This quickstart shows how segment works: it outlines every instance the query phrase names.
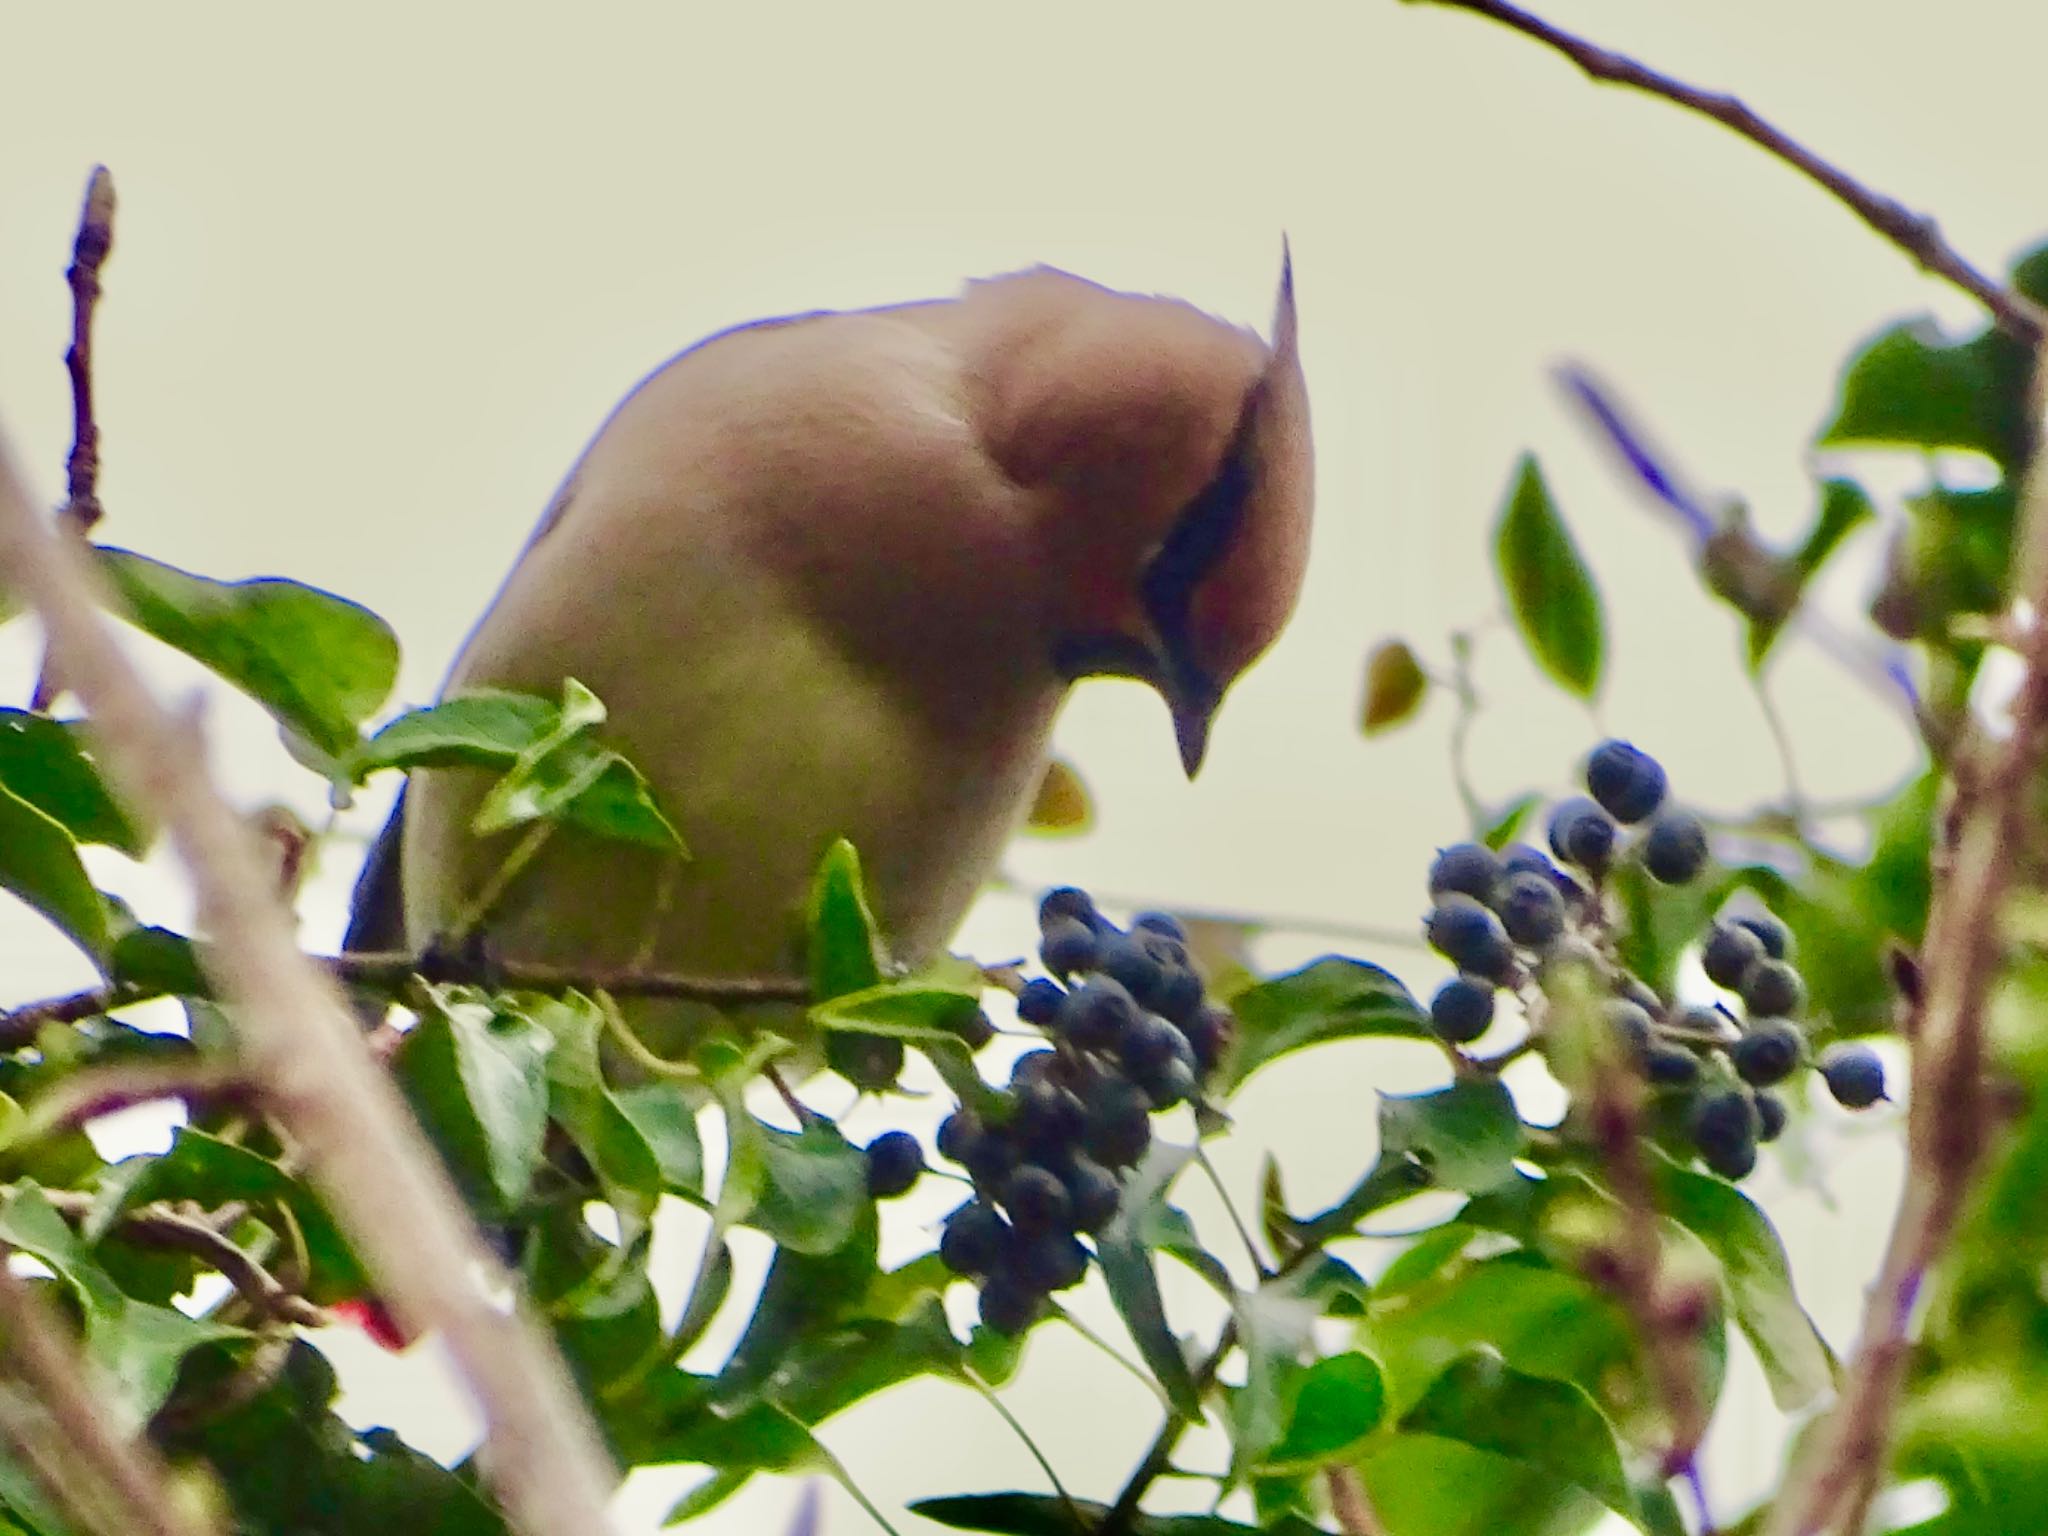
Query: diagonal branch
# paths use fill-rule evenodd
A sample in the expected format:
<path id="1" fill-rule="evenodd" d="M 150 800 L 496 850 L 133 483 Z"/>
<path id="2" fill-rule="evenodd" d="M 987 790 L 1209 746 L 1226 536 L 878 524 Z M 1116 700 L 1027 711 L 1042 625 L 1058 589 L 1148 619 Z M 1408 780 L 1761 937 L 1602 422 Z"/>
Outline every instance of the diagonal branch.
<path id="1" fill-rule="evenodd" d="M 1625 86 L 1663 99 L 1714 120 L 1817 183 L 1866 224 L 1925 269 L 1973 297 L 1987 309 L 2001 328 L 2028 346 L 2038 345 L 2048 330 L 2048 319 L 2035 304 L 1975 267 L 1943 237 L 1935 221 L 1870 188 L 1787 135 L 1734 96 L 1690 85 L 1560 28 L 1504 0 L 1426 0 L 1431 4 L 1484 16 L 1558 51 L 1594 80 Z"/>
<path id="2" fill-rule="evenodd" d="M 481 1462 L 516 1527 L 530 1536 L 589 1536 L 606 1528 L 606 1506 L 616 1478 L 611 1462 L 553 1344 L 525 1311 L 495 1308 L 486 1286 L 505 1277 L 390 1081 L 377 1069 L 342 998 L 298 955 L 290 923 L 249 827 L 219 798 L 186 727 L 158 705 L 119 646 L 101 607 L 103 586 L 77 540 L 58 536 L 37 513 L 11 456 L 0 444 L 0 584 L 35 605 L 56 674 L 87 706 L 91 730 L 121 791 L 165 826 L 194 884 L 200 926 L 213 938 L 203 957 L 214 983 L 233 1009 L 242 1061 L 273 1112 L 303 1150 L 309 1171 L 394 1306 L 413 1328 L 442 1332 L 488 1426 Z"/>

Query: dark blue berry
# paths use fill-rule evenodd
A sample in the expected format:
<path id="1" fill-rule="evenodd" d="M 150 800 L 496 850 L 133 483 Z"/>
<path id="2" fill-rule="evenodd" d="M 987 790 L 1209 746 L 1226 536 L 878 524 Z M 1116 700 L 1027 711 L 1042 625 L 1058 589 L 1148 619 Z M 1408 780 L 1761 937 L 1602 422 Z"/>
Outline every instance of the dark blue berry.
<path id="1" fill-rule="evenodd" d="M 1169 1061 L 1191 1051 L 1186 1038 L 1178 1028 L 1158 1015 L 1143 1014 L 1123 1035 L 1119 1045 L 1120 1058 L 1134 1077 L 1142 1078 L 1160 1069 Z"/>
<path id="2" fill-rule="evenodd" d="M 1050 1049 L 1034 1049 L 1022 1053 L 1011 1064 L 1008 1087 L 1014 1092 L 1039 1084 L 1057 1082 L 1063 1073 L 1062 1059 L 1057 1051 Z"/>
<path id="3" fill-rule="evenodd" d="M 1088 1115 L 1083 1141 L 1089 1155 L 1109 1168 L 1127 1168 L 1137 1163 L 1151 1145 L 1150 1101 L 1141 1087 L 1122 1076 L 1107 1076 L 1092 1085 L 1085 1101 Z"/>
<path id="4" fill-rule="evenodd" d="M 1465 1044 L 1477 1039 L 1490 1027 L 1494 1014 L 1494 987 L 1487 982 L 1461 975 L 1448 981 L 1435 993 L 1430 1005 L 1431 1020 L 1436 1033 L 1451 1044 Z"/>
<path id="5" fill-rule="evenodd" d="M 1730 1049 L 1730 1059 L 1740 1077 L 1752 1086 L 1769 1087 L 1785 1080 L 1797 1066 L 1804 1044 L 1803 1037 L 1797 1026 L 1782 1018 L 1766 1018 L 1752 1021 L 1745 1033 Z"/>
<path id="6" fill-rule="evenodd" d="M 1427 921 L 1426 932 L 1429 944 L 1460 969 L 1496 981 L 1505 976 L 1513 964 L 1512 944 L 1497 915 L 1468 895 L 1453 892 L 1438 903 Z"/>
<path id="7" fill-rule="evenodd" d="M 1023 1236 L 1013 1251 L 1011 1262 L 1016 1277 L 1027 1289 L 1042 1293 L 1067 1289 L 1081 1282 L 1085 1275 L 1089 1254 L 1070 1232 L 1046 1231 Z"/>
<path id="8" fill-rule="evenodd" d="M 936 1147 L 941 1155 L 964 1166 L 985 1135 L 985 1127 L 973 1112 L 963 1107 L 956 1110 L 942 1121 L 936 1135 Z"/>
<path id="9" fill-rule="evenodd" d="M 915 1137 L 904 1131 L 892 1130 L 879 1135 L 866 1147 L 866 1183 L 870 1195 L 877 1199 L 893 1198 L 908 1192 L 925 1169 L 923 1150 Z"/>
<path id="10" fill-rule="evenodd" d="M 1050 890 L 1041 900 L 1037 917 L 1042 932 L 1047 930 L 1056 922 L 1062 920 L 1078 920 L 1085 926 L 1092 928 L 1098 926 L 1101 921 L 1093 900 L 1085 891 L 1070 886 Z"/>
<path id="11" fill-rule="evenodd" d="M 1044 978 L 1035 978 L 1026 982 L 1017 997 L 1016 1010 L 1020 1021 L 1042 1028 L 1050 1025 L 1059 1012 L 1067 994 L 1057 983 Z"/>
<path id="12" fill-rule="evenodd" d="M 1010 1174 L 1002 1189 L 1002 1202 L 1013 1224 L 1022 1229 L 1044 1230 L 1062 1227 L 1070 1216 L 1070 1205 L 1064 1184 L 1056 1174 L 1037 1164 L 1026 1163 L 1019 1166 Z"/>
<path id="13" fill-rule="evenodd" d="M 1142 1006 L 1149 1006 L 1161 980 L 1161 964 L 1143 940 L 1135 934 L 1113 933 L 1103 937 L 1095 967 L 1123 985 Z"/>
<path id="14" fill-rule="evenodd" d="M 1697 1082 L 1702 1074 L 1698 1058 L 1690 1051 L 1678 1046 L 1658 1044 L 1650 1047 L 1643 1059 L 1644 1072 L 1650 1081 L 1665 1086 L 1688 1086 Z"/>
<path id="15" fill-rule="evenodd" d="M 1644 1061 L 1651 1048 L 1653 1020 L 1651 1014 L 1640 1004 L 1628 998 L 1612 998 L 1604 1006 L 1604 1014 L 1607 1025 L 1630 1058 L 1637 1061 Z"/>
<path id="16" fill-rule="evenodd" d="M 1164 1111 L 1195 1096 L 1198 1089 L 1197 1076 L 1191 1060 L 1178 1057 L 1140 1078 L 1140 1085 L 1146 1093 L 1150 1107 L 1156 1111 Z"/>
<path id="17" fill-rule="evenodd" d="M 1548 829 L 1550 845 L 1558 858 L 1594 876 L 1602 874 L 1611 863 L 1618 836 L 1616 824 L 1600 806 L 1582 796 L 1563 801 L 1553 812 Z"/>
<path id="18" fill-rule="evenodd" d="M 1663 802 L 1668 786 L 1667 776 L 1659 762 L 1626 741 L 1611 739 L 1596 747 L 1588 759 L 1585 780 L 1592 797 L 1618 821 L 1634 824 L 1654 814 Z"/>
<path id="19" fill-rule="evenodd" d="M 1428 891 L 1434 899 L 1452 893 L 1462 893 L 1482 902 L 1488 901 L 1502 872 L 1498 855 L 1482 844 L 1465 841 L 1440 850 L 1428 872 Z"/>
<path id="20" fill-rule="evenodd" d="M 1040 952 L 1041 960 L 1049 971 L 1064 976 L 1090 971 L 1097 965 L 1101 947 L 1096 930 L 1075 918 L 1059 918 L 1044 927 Z"/>
<path id="21" fill-rule="evenodd" d="M 1735 918 L 1736 924 L 1754 934 L 1759 940 L 1768 959 L 1787 959 L 1791 944 L 1791 936 L 1788 928 L 1769 912 Z"/>
<path id="22" fill-rule="evenodd" d="M 1202 1008 L 1204 988 L 1200 977 L 1188 963 L 1164 967 L 1153 1006 L 1160 1014 L 1176 1024 L 1186 1026 Z"/>
<path id="23" fill-rule="evenodd" d="M 1760 1127 L 1759 1115 L 1748 1093 L 1737 1088 L 1705 1094 L 1695 1104 L 1688 1124 L 1693 1143 L 1706 1165 L 1726 1179 L 1739 1180 L 1755 1167 L 1757 1138 Z"/>
<path id="24" fill-rule="evenodd" d="M 1655 880 L 1670 885 L 1685 884 L 1696 878 L 1706 867 L 1709 851 L 1707 832 L 1698 815 L 1681 808 L 1668 808 L 1655 817 L 1643 840 L 1643 859 L 1645 867 Z"/>
<path id="25" fill-rule="evenodd" d="M 1778 1095 L 1760 1089 L 1753 1096 L 1759 1122 L 1758 1141 L 1766 1143 L 1774 1141 L 1782 1134 L 1788 1122 L 1788 1111 L 1784 1102 Z"/>
<path id="26" fill-rule="evenodd" d="M 1019 1093 L 1010 1131 L 1022 1148 L 1031 1153 L 1063 1153 L 1079 1139 L 1085 1128 L 1085 1111 L 1081 1100 L 1067 1089 L 1049 1082 L 1032 1083 Z"/>
<path id="27" fill-rule="evenodd" d="M 857 1088 L 875 1092 L 885 1091 L 896 1084 L 906 1063 L 906 1049 L 903 1041 L 894 1038 L 846 1031 L 835 1031 L 828 1035 L 825 1044 L 827 1064 Z"/>
<path id="28" fill-rule="evenodd" d="M 1822 1061 L 1820 1070 L 1831 1094 L 1841 1105 L 1852 1109 L 1865 1108 L 1887 1097 L 1884 1067 L 1876 1053 L 1865 1046 L 1839 1045 L 1830 1050 Z"/>
<path id="29" fill-rule="evenodd" d="M 1509 844 L 1502 849 L 1499 856 L 1503 876 L 1510 876 L 1524 873 L 1539 874 L 1555 880 L 1560 873 L 1548 855 L 1529 844 L 1517 842 Z"/>
<path id="30" fill-rule="evenodd" d="M 1132 919 L 1132 928 L 1160 934 L 1183 944 L 1187 942 L 1188 935 L 1181 921 L 1169 913 L 1157 911 L 1143 912 Z"/>
<path id="31" fill-rule="evenodd" d="M 1752 969 L 1767 957 L 1761 939 L 1750 929 L 1737 923 L 1719 923 L 1711 930 L 1702 951 L 1702 966 L 1709 980 L 1718 986 L 1731 990 L 1739 990 Z"/>
<path id="32" fill-rule="evenodd" d="M 1805 1002 L 1805 987 L 1800 974 L 1788 961 L 1765 959 L 1752 968 L 1745 978 L 1740 989 L 1745 1006 L 1753 1016 L 1790 1016 L 1801 1012 Z"/>
<path id="33" fill-rule="evenodd" d="M 1740 1033 L 1730 1015 L 1716 1005 L 1693 1005 L 1685 1009 L 1678 1020 L 1680 1026 L 1692 1034 L 1726 1043 L 1734 1041 Z"/>
<path id="34" fill-rule="evenodd" d="M 982 1323 L 995 1332 L 1014 1336 L 1025 1331 L 1045 1312 L 1046 1302 L 1042 1293 L 1029 1289 L 1019 1281 L 1005 1276 L 992 1276 L 979 1295 L 979 1315 Z"/>
<path id="35" fill-rule="evenodd" d="M 1198 1075 L 1205 1078 L 1217 1069 L 1235 1034 L 1235 1016 L 1226 1008 L 1215 1003 L 1202 1007 L 1185 1026 L 1186 1034 L 1195 1057 Z"/>
<path id="36" fill-rule="evenodd" d="M 1531 948 L 1541 948 L 1562 935 L 1565 923 L 1565 907 L 1554 879 L 1547 875 L 1523 871 L 1511 877 L 1499 889 L 1495 908 L 1509 937 L 1516 943 Z"/>
<path id="37" fill-rule="evenodd" d="M 1105 1050 L 1111 1048 L 1140 1017 L 1140 1011 L 1127 989 L 1113 979 L 1103 976 L 1093 976 L 1067 995 L 1054 1026 L 1055 1033 L 1083 1050 Z"/>
<path id="38" fill-rule="evenodd" d="M 1119 1207 L 1121 1189 L 1115 1175 L 1091 1158 L 1077 1154 L 1070 1159 L 1062 1175 L 1070 1202 L 1070 1218 L 1076 1231 L 1086 1233 L 1098 1231 L 1113 1219 Z"/>
<path id="39" fill-rule="evenodd" d="M 1008 1224 L 993 1206 L 980 1199 L 974 1199 L 956 1208 L 947 1218 L 941 1234 L 939 1252 L 942 1261 L 950 1271 L 963 1276 L 975 1277 L 987 1274 L 997 1263 L 1007 1243 L 1009 1232 Z"/>

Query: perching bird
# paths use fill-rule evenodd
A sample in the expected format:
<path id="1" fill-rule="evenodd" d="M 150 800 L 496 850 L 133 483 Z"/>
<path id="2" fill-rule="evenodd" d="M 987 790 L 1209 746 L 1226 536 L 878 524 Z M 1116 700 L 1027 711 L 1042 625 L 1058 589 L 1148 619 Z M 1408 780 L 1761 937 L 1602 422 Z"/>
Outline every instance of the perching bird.
<path id="1" fill-rule="evenodd" d="M 1213 713 L 1230 684 L 1276 637 L 1297 598 L 1308 550 L 1313 461 L 1290 275 L 1283 269 L 1272 345 L 1177 301 L 1115 292 L 1051 269 L 973 282 L 958 299 L 768 321 L 712 336 L 657 370 L 618 406 L 569 476 L 453 667 L 447 693 L 488 686 L 557 695 L 566 676 L 581 680 L 609 707 L 602 735 L 641 768 L 690 847 L 686 862 L 561 828 L 503 892 L 484 927 L 504 957 L 592 969 L 630 964 L 720 974 L 800 974 L 800 913 L 820 855 L 841 835 L 857 846 L 891 952 L 915 964 L 941 948 L 995 863 L 1041 773 L 1054 716 L 1074 681 L 1091 673 L 1141 677 L 1166 699 L 1187 773 L 1201 763 Z M 468 828 L 490 778 L 476 769 L 417 771 L 358 884 L 350 948 L 419 946 L 442 934 L 503 859 L 506 839 L 479 841 Z"/>

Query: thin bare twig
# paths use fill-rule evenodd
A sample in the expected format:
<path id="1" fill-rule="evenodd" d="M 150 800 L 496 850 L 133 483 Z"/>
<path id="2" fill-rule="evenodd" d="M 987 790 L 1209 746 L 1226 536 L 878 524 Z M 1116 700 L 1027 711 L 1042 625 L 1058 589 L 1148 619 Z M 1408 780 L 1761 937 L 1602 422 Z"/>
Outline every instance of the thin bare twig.
<path id="1" fill-rule="evenodd" d="M 61 682 L 85 703 L 94 737 L 120 790 L 165 826 L 194 883 L 200 927 L 212 937 L 203 957 L 214 983 L 232 1008 L 242 1059 L 278 1120 L 302 1148 L 309 1171 L 396 1310 L 412 1329 L 440 1331 L 475 1396 L 488 1430 L 481 1462 L 516 1527 L 530 1536 L 587 1536 L 605 1529 L 615 1473 L 557 1351 L 524 1309 L 499 1312 L 487 1290 L 509 1283 L 395 1089 L 364 1048 L 359 1027 L 337 993 L 299 957 L 289 921 L 251 831 L 212 788 L 191 734 L 158 705 L 120 648 L 101 610 L 103 584 L 76 541 L 58 537 L 38 514 L 9 452 L 0 443 L 0 584 L 35 605 Z"/>
<path id="2" fill-rule="evenodd" d="M 1908 1177 L 1876 1283 L 1869 1294 L 1858 1343 L 1833 1411 L 1796 1463 L 1764 1526 L 1765 1536 L 1810 1536 L 1844 1513 L 1856 1521 L 1881 1480 L 1909 1347 L 1911 1319 L 1927 1272 L 1949 1240 L 1984 1146 L 1989 1114 L 1983 1079 L 1983 1011 L 2001 954 L 2001 909 L 2028 826 L 2032 794 L 2048 745 L 2048 565 L 2048 475 L 2037 460 L 2027 478 L 2013 566 L 2033 574 L 2018 647 L 2026 670 L 2001 741 L 1972 726 L 1955 756 L 1953 798 L 1940 818 L 1930 910 L 1917 969 L 1920 1004 L 1911 1022 L 1913 1046 L 1908 1132 Z M 2037 358 L 2030 416 L 2040 421 L 2043 358 Z"/>
<path id="3" fill-rule="evenodd" d="M 1944 239 L 1935 221 L 1868 187 L 1785 134 L 1736 97 L 1687 84 L 1628 57 L 1567 32 L 1505 0 L 1429 0 L 1433 4 L 1486 17 L 1553 48 L 1594 80 L 1621 85 L 1656 96 L 1716 121 L 1817 183 L 1870 227 L 1923 268 L 1979 301 L 2004 331 L 2031 347 L 2040 344 L 2044 334 L 2044 314 L 2032 302 L 1979 270 Z"/>
<path id="4" fill-rule="evenodd" d="M 99 272 L 111 250 L 115 196 L 110 174 L 104 166 L 95 166 L 89 178 L 67 277 L 73 300 L 72 336 L 65 360 L 73 401 L 73 441 L 67 460 L 67 498 L 58 516 L 68 530 L 83 539 L 105 515 L 97 493 L 100 433 L 94 408 L 92 362 L 92 327 L 101 291 Z M 30 707 L 38 711 L 48 710 L 58 691 L 46 656 L 32 693 Z"/>
<path id="5" fill-rule="evenodd" d="M 123 1061 L 83 1070 L 65 1078 L 30 1103 L 25 1119 L 10 1139 L 14 1143 L 33 1140 L 104 1115 L 145 1103 L 171 1098 L 202 1103 L 250 1097 L 255 1087 L 237 1063 L 192 1057 L 180 1060 Z"/>
<path id="6" fill-rule="evenodd" d="M 1345 1536 L 1387 1536 L 1367 1493 L 1358 1470 L 1351 1465 L 1334 1465 L 1326 1470 L 1325 1483 L 1334 1517 Z"/>
<path id="7" fill-rule="evenodd" d="M 61 1436 L 62 1468 L 45 1491 L 62 1506 L 84 1515 L 88 1530 L 148 1532 L 148 1536 L 208 1536 L 216 1530 L 171 1491 L 166 1469 L 148 1442 L 128 1435 L 108 1417 L 108 1393 L 88 1380 L 86 1364 L 50 1305 L 6 1262 L 12 1250 L 0 1245 L 0 1340 L 10 1372 L 34 1392 L 37 1402 Z M 55 1472 L 36 1451 L 33 1427 L 10 1410 L 6 1426 L 40 1476 Z M 111 1503 L 120 1523 L 111 1525 L 95 1513 Z M 97 1489 L 75 1487 L 80 1471 L 89 1472 Z"/>

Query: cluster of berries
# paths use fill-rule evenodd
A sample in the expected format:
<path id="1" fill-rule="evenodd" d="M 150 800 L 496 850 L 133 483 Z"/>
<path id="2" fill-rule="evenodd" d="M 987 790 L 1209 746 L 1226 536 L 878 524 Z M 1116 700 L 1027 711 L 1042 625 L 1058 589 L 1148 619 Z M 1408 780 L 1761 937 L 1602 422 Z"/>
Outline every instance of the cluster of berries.
<path id="1" fill-rule="evenodd" d="M 1790 932 L 1767 912 L 1717 922 L 1706 937 L 1702 958 L 1707 978 L 1741 998 L 1742 1019 L 1722 1005 L 1671 1006 L 1613 958 L 1602 881 L 1622 858 L 1638 858 L 1650 877 L 1664 884 L 1696 880 L 1710 861 L 1706 830 L 1696 814 L 1669 803 L 1667 775 L 1657 761 L 1627 742 L 1611 740 L 1593 750 L 1584 777 L 1590 797 L 1573 797 L 1556 807 L 1547 826 L 1552 857 L 1520 843 L 1497 852 L 1474 842 L 1442 849 L 1430 870 L 1427 939 L 1460 969 L 1431 999 L 1432 1026 L 1448 1043 L 1467 1045 L 1491 1027 L 1498 987 L 1519 986 L 1571 940 L 1573 953 L 1594 956 L 1613 980 L 1606 1018 L 1628 1058 L 1665 1096 L 1664 1108 L 1689 1147 L 1715 1172 L 1737 1180 L 1754 1168 L 1759 1143 L 1774 1139 L 1787 1123 L 1784 1102 L 1768 1090 L 1789 1078 L 1808 1056 L 1799 1020 L 1806 986 L 1789 958 Z M 1836 1100 L 1854 1109 L 1885 1097 L 1882 1064 L 1865 1046 L 1840 1046 L 1819 1067 Z M 1623 826 L 1642 829 L 1625 843 Z"/>
<path id="2" fill-rule="evenodd" d="M 1126 932 L 1101 916 L 1085 892 L 1063 887 L 1046 896 L 1040 907 L 1041 959 L 1051 976 L 1026 981 L 1016 1001 L 1019 1019 L 1047 1036 L 1050 1045 L 1018 1057 L 1006 1088 L 978 1108 L 960 1107 L 939 1127 L 939 1153 L 968 1170 L 976 1193 L 946 1219 L 938 1252 L 951 1271 L 980 1282 L 980 1319 L 999 1332 L 1019 1333 L 1041 1315 L 1051 1294 L 1081 1282 L 1091 1255 L 1080 1239 L 1105 1227 L 1119 1211 L 1123 1175 L 1140 1161 L 1151 1144 L 1150 1115 L 1199 1097 L 1201 1082 L 1215 1069 L 1232 1036 L 1229 1011 L 1207 1002 L 1178 921 L 1165 914 L 1141 914 Z"/>

